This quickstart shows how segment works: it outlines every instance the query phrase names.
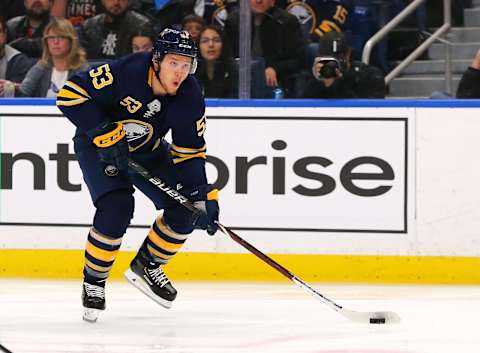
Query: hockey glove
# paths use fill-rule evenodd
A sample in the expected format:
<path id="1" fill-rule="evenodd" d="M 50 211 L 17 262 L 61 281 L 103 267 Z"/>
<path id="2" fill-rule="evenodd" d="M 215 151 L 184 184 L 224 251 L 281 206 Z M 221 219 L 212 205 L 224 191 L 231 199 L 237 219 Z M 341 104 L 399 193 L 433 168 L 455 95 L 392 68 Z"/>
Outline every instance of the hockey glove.
<path id="1" fill-rule="evenodd" d="M 97 148 L 97 152 L 101 161 L 107 164 L 112 165 L 119 170 L 126 170 L 128 166 L 129 149 L 122 123 L 116 122 L 106 122 L 98 127 L 87 131 L 87 134 Z"/>
<path id="2" fill-rule="evenodd" d="M 209 184 L 210 191 L 206 194 L 206 200 L 194 202 L 195 206 L 202 211 L 201 215 L 193 218 L 193 224 L 196 229 L 201 229 L 206 230 L 209 235 L 214 235 L 218 229 L 217 222 L 219 218 L 218 189 L 212 189 Z"/>

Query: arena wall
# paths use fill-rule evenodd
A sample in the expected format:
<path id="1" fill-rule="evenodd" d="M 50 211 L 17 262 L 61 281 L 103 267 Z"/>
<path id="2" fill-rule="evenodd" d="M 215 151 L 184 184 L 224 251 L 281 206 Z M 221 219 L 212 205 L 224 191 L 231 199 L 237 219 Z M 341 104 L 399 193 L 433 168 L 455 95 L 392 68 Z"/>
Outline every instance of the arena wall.
<path id="1" fill-rule="evenodd" d="M 207 105 L 208 121 L 206 135 L 209 159 L 207 165 L 208 178 L 221 188 L 221 221 L 257 247 L 270 255 L 305 280 L 331 282 L 435 283 L 480 283 L 480 252 L 478 232 L 480 220 L 480 167 L 475 159 L 480 147 L 480 101 L 349 101 L 240 101 L 208 100 Z M 77 278 L 81 276 L 84 242 L 94 212 L 73 153 L 72 137 L 75 129 L 62 115 L 51 100 L 0 100 L 0 277 Z M 212 238 L 200 231 L 194 231 L 184 248 L 166 268 L 172 278 L 186 280 L 283 280 L 280 275 L 221 233 Z M 111 277 L 119 279 L 157 214 L 152 204 L 137 191 L 135 215 Z"/>

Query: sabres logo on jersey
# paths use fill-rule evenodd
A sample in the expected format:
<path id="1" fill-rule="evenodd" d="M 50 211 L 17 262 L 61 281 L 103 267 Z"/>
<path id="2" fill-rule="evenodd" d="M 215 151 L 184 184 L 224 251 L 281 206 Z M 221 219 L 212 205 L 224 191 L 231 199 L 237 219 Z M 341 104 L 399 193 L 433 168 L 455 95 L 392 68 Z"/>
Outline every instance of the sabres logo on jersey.
<path id="1" fill-rule="evenodd" d="M 215 24 L 219 25 L 220 27 L 224 27 L 225 25 L 225 23 L 228 17 L 228 12 L 226 8 L 224 7 L 222 7 L 215 10 L 212 16 L 213 17 L 212 22 Z"/>
<path id="2" fill-rule="evenodd" d="M 300 24 L 302 31 L 307 38 L 310 33 L 312 33 L 315 27 L 317 22 L 315 12 L 311 6 L 306 3 L 302 1 L 294 1 L 285 8 L 288 12 L 296 17 Z"/>
<path id="3" fill-rule="evenodd" d="M 347 28 L 347 19 L 351 6 L 350 1 L 346 0 L 288 0 L 288 4 L 286 10 L 297 18 L 301 26 L 302 32 L 306 38 L 316 41 L 326 33 L 334 31 L 341 33 Z"/>
<path id="4" fill-rule="evenodd" d="M 121 121 L 123 126 L 129 146 L 129 150 L 132 152 L 143 146 L 151 140 L 154 133 L 153 125 L 139 120 L 131 119 Z"/>

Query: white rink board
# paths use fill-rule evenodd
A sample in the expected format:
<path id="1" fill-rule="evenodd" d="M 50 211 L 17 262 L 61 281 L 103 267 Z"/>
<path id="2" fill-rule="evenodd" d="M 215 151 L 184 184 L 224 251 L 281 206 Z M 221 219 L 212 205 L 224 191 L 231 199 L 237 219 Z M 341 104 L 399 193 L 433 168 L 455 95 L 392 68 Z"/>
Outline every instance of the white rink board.
<path id="1" fill-rule="evenodd" d="M 210 120 L 208 129 L 209 153 L 216 158 L 228 169 L 229 179 L 222 193 L 225 205 L 234 204 L 225 211 L 225 222 L 241 228 L 296 230 L 405 233 L 407 229 L 407 204 L 405 166 L 408 158 L 406 142 L 407 118 L 392 120 L 369 119 L 365 120 L 337 119 L 301 120 L 293 120 Z M 38 155 L 46 166 L 45 183 L 34 187 L 32 162 L 23 160 L 14 164 L 11 190 L 5 190 L 2 199 L 5 205 L 0 216 L 2 223 L 87 224 L 91 221 L 91 210 L 85 206 L 90 200 L 76 162 L 68 162 L 68 175 L 63 183 L 82 191 L 65 191 L 58 179 L 61 168 L 65 168 L 67 162 L 57 163 L 55 155 L 59 149 L 58 144 L 68 145 L 69 154 L 74 152 L 67 136 L 74 133 L 67 119 L 51 118 L 4 117 L 3 131 L 45 131 L 42 135 L 44 142 L 39 145 L 35 136 L 18 140 L 17 134 L 5 134 L 2 140 L 7 151 L 15 156 L 27 153 Z M 392 180 L 376 180 L 383 173 L 379 166 L 363 162 L 354 168 L 344 166 L 363 157 L 386 162 L 393 173 Z M 236 161 L 239 157 L 249 161 L 259 158 L 263 159 L 262 163 L 250 169 L 246 175 L 236 167 Z M 152 214 L 140 207 L 132 224 L 143 225 L 150 223 Z M 316 173 L 308 178 L 297 175 L 293 170 L 297 163 L 309 159 L 313 161 L 301 167 L 300 173 Z M 273 141 L 283 142 L 286 147 L 283 152 L 275 151 L 270 145 Z M 344 187 L 340 180 L 341 172 L 348 169 L 350 177 L 346 177 L 350 186 Z M 217 169 L 209 162 L 208 172 L 212 181 L 218 178 Z M 375 196 L 358 195 L 382 187 L 388 189 Z M 235 131 L 234 135 L 224 139 L 215 136 L 227 136 L 228 131 Z M 273 191 L 273 179 L 281 180 Z M 28 204 L 18 203 L 18 199 L 29 200 Z M 362 174 L 356 181 L 353 172 Z M 49 207 L 35 207 L 47 203 Z M 43 170 L 36 168 L 39 174 L 43 174 Z M 235 187 L 240 182 L 246 185 Z M 359 179 L 367 177 L 372 180 Z"/>
<path id="2" fill-rule="evenodd" d="M 208 153 L 228 169 L 228 180 L 221 193 L 222 223 L 238 228 L 240 233 L 266 251 L 285 253 L 320 253 L 395 254 L 408 253 L 415 238 L 414 216 L 415 204 L 414 188 L 415 110 L 411 108 L 243 108 L 208 108 L 209 121 L 206 134 Z M 17 156 L 22 153 L 34 153 L 45 166 L 45 187 L 40 183 L 44 173 L 37 167 L 38 190 L 34 190 L 32 162 L 24 161 L 15 162 L 13 170 L 12 189 L 3 190 L 0 199 L 0 240 L 5 248 L 83 248 L 86 230 L 92 219 L 93 208 L 76 161 L 57 163 L 57 151 L 63 147 L 73 154 L 71 139 L 74 129 L 68 121 L 61 117 L 31 116 L 36 114 L 59 115 L 56 107 L 0 106 L 2 118 L 1 129 L 1 153 Z M 241 252 L 237 245 L 221 236 L 211 239 L 202 235 L 191 237 L 185 251 L 208 251 Z M 155 214 L 150 202 L 137 191 L 135 216 L 131 224 L 145 227 L 153 221 Z M 146 229 L 131 228 L 125 238 L 124 249 L 136 248 L 145 235 Z M 206 167 L 211 181 L 220 178 L 216 168 L 210 162 Z M 261 162 L 242 173 L 242 160 Z M 376 196 L 359 196 L 365 192 L 370 193 L 380 187 L 386 188 Z M 363 157 L 371 158 L 355 167 L 347 166 Z M 59 184 L 65 185 L 82 191 L 63 191 Z M 386 175 L 389 168 L 393 174 L 393 179 Z M 372 157 L 380 165 L 369 164 Z M 9 116 L 21 113 L 25 116 Z M 317 196 L 305 196 L 310 192 Z M 68 179 L 65 171 L 68 164 Z"/>

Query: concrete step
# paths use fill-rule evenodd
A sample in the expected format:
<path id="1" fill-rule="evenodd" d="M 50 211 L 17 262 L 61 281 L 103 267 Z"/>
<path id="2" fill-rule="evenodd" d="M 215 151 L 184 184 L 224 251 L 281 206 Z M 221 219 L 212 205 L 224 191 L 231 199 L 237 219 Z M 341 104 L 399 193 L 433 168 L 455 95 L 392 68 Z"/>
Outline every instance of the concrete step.
<path id="1" fill-rule="evenodd" d="M 429 97 L 435 91 L 445 92 L 445 80 L 444 76 L 435 76 L 431 75 L 427 76 L 400 77 L 393 80 L 390 84 L 390 90 L 389 95 L 393 97 Z M 452 94 L 454 96 L 461 77 L 460 75 L 453 75 L 452 86 L 453 89 Z"/>
<path id="2" fill-rule="evenodd" d="M 409 75 L 419 75 L 438 74 L 440 75 L 445 73 L 445 60 L 418 60 L 413 62 L 402 72 L 402 76 Z M 461 60 L 456 60 L 452 61 L 452 72 L 461 75 L 468 67 L 471 63 L 473 59 L 465 59 Z M 394 65 L 398 65 L 400 62 L 394 62 Z"/>
<path id="3" fill-rule="evenodd" d="M 480 27 L 453 27 L 447 35 L 447 39 L 452 42 L 457 43 L 464 42 L 462 43 L 469 42 L 475 42 L 480 41 Z"/>
<path id="4" fill-rule="evenodd" d="M 464 25 L 467 27 L 480 26 L 480 7 L 473 7 L 475 8 L 464 9 Z"/>
<path id="5" fill-rule="evenodd" d="M 477 51 L 480 47 L 480 42 L 468 42 L 464 43 L 457 43 L 453 44 L 452 49 L 452 59 L 472 59 Z M 430 59 L 445 59 L 445 44 L 435 43 L 429 48 L 428 52 Z"/>

